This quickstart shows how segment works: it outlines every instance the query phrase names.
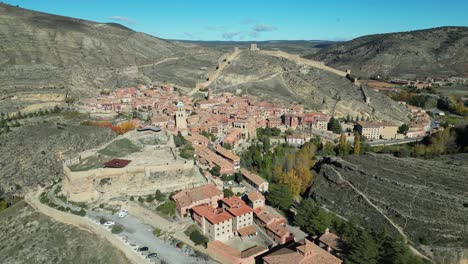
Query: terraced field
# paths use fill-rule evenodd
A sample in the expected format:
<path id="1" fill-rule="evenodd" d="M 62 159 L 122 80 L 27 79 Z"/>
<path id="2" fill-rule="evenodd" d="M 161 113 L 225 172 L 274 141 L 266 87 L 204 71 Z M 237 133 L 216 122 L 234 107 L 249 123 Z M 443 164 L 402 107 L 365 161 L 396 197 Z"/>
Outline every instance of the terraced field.
<path id="1" fill-rule="evenodd" d="M 309 194 L 317 199 L 329 209 L 336 212 L 346 218 L 356 218 L 364 221 L 374 226 L 380 226 L 384 225 L 395 231 L 400 228 L 412 243 L 425 254 L 437 258 L 441 256 L 460 257 L 463 253 L 467 255 L 468 238 L 468 154 L 461 154 L 440 158 L 436 160 L 425 160 L 409 158 L 403 159 L 387 155 L 368 154 L 347 157 L 343 160 L 339 159 L 325 161 L 321 164 L 319 173 Z"/>

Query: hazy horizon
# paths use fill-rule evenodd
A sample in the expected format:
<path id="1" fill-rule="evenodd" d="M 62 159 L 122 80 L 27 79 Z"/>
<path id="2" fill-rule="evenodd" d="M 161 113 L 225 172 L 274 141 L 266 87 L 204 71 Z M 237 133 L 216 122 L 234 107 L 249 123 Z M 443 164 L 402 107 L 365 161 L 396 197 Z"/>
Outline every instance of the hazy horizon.
<path id="1" fill-rule="evenodd" d="M 115 22 L 140 32 L 164 39 L 198 41 L 263 41 L 286 40 L 307 40 L 345 41 L 366 35 L 418 30 L 449 26 L 468 26 L 468 18 L 463 11 L 468 9 L 468 2 L 460 3 L 456 0 L 438 1 L 405 1 L 399 0 L 376 2 L 363 0 L 351 2 L 340 0 L 327 1 L 326 3 L 312 3 L 308 1 L 293 1 L 286 3 L 241 0 L 234 3 L 220 3 L 212 0 L 200 2 L 168 1 L 143 1 L 136 4 L 123 1 L 97 1 L 85 0 L 77 2 L 59 2 L 51 0 L 38 1 L 30 0 L 10 0 L 5 3 L 37 11 L 83 19 L 104 23 Z"/>

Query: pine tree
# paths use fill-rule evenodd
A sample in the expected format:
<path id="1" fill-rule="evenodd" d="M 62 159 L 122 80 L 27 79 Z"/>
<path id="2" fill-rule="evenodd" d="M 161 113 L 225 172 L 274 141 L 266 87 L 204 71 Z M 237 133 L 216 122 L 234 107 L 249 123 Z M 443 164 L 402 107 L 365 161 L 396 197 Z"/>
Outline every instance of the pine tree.
<path id="1" fill-rule="evenodd" d="M 361 150 L 361 141 L 359 133 L 356 130 L 354 133 L 354 154 L 359 155 Z"/>
<path id="2" fill-rule="evenodd" d="M 345 156 L 349 154 L 349 144 L 347 142 L 346 137 L 344 133 L 341 133 L 340 137 L 340 141 L 338 147 L 338 155 L 343 156 Z"/>

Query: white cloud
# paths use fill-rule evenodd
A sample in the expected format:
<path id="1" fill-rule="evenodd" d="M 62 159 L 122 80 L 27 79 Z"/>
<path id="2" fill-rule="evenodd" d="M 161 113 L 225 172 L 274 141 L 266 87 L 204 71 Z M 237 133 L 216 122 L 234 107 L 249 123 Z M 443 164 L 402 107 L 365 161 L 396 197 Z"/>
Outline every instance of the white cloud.
<path id="1" fill-rule="evenodd" d="M 136 24 L 138 23 L 134 20 L 130 18 L 121 16 L 110 16 L 109 18 L 115 21 L 117 21 L 132 25 Z"/>
<path id="2" fill-rule="evenodd" d="M 257 32 L 274 31 L 278 30 L 279 29 L 275 26 L 263 24 L 257 24 L 259 25 L 255 25 L 252 29 Z"/>

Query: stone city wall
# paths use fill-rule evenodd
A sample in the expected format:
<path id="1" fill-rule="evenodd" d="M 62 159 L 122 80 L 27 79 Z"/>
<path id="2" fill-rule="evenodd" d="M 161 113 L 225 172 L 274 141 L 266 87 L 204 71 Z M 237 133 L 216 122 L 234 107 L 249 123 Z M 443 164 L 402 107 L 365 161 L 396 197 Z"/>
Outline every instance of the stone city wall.
<path id="1" fill-rule="evenodd" d="M 65 163 L 63 166 L 64 174 L 62 190 L 69 200 L 77 202 L 94 202 L 98 200 L 107 200 L 114 197 L 135 195 L 138 196 L 152 194 L 157 190 L 164 192 L 170 192 L 190 187 L 198 186 L 204 183 L 203 179 L 193 172 L 194 166 L 193 160 L 185 163 L 175 163 L 167 165 L 157 166 L 133 166 L 118 169 L 114 168 L 102 168 L 86 171 L 72 172 Z"/>
<path id="2" fill-rule="evenodd" d="M 109 242 L 116 248 L 122 252 L 130 263 L 145 263 L 143 257 L 138 254 L 127 245 L 126 245 L 124 241 L 103 227 L 87 218 L 60 211 L 52 208 L 48 206 L 41 203 L 38 198 L 41 193 L 44 189 L 40 189 L 37 193 L 30 193 L 25 197 L 25 201 L 35 209 L 41 213 L 46 215 L 52 218 L 57 221 L 77 227 L 88 231 L 100 237 L 105 239 Z"/>

